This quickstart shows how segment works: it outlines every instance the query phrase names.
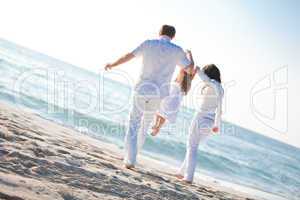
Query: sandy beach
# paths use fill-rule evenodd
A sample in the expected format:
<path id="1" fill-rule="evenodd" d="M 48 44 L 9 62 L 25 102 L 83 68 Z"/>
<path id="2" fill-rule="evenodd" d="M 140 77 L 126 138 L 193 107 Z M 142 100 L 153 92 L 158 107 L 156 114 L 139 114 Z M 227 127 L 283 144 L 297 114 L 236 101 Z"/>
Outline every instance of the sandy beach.
<path id="1" fill-rule="evenodd" d="M 82 134 L 71 129 L 42 118 L 35 114 L 28 111 L 17 109 L 3 103 L 0 106 L 0 199 L 11 200 L 42 200 L 46 199 L 71 200 L 90 200 L 99 199 L 103 200 L 132 199 L 148 200 L 165 199 L 172 199 L 233 200 L 248 200 L 252 199 L 241 193 L 232 191 L 225 188 L 218 188 L 208 185 L 196 183 L 190 186 L 177 181 L 172 175 L 172 169 L 155 165 L 148 159 L 140 157 L 140 162 L 135 170 L 128 170 L 123 168 L 121 157 L 123 152 L 114 145 L 105 143 Z"/>

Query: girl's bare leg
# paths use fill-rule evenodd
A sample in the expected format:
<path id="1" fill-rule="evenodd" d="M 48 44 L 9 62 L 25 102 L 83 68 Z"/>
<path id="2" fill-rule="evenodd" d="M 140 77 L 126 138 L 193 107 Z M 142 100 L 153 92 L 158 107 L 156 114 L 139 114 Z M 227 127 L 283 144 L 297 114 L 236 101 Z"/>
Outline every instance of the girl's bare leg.
<path id="1" fill-rule="evenodd" d="M 159 133 L 160 129 L 165 122 L 165 118 L 161 117 L 160 115 L 156 115 L 156 120 L 155 124 L 152 128 L 152 132 L 151 135 L 154 136 L 155 136 Z"/>

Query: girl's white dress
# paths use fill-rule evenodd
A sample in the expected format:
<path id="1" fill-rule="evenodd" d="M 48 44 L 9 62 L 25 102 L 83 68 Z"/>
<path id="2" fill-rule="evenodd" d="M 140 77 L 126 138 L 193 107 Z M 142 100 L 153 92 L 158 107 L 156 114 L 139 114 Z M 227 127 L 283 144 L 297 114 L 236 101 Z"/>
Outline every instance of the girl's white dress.
<path id="1" fill-rule="evenodd" d="M 175 82 L 172 85 L 171 84 L 169 96 L 165 97 L 162 101 L 159 109 L 158 114 L 159 115 L 164 118 L 170 123 L 174 123 L 176 122 L 177 114 L 179 110 L 184 94 L 182 91 L 180 86 L 179 83 Z"/>

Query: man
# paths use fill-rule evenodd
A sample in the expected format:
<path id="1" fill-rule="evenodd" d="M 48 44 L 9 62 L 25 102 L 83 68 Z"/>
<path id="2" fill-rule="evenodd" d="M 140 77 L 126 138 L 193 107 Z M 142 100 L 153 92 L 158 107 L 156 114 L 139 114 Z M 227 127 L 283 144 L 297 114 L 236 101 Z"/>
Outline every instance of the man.
<path id="1" fill-rule="evenodd" d="M 130 169 L 135 167 L 138 148 L 142 146 L 146 137 L 147 131 L 156 111 L 158 110 L 161 99 L 169 95 L 169 86 L 176 66 L 179 66 L 185 69 L 188 73 L 192 74 L 194 65 L 194 63 L 189 60 L 182 48 L 172 43 L 171 41 L 175 36 L 176 31 L 174 27 L 169 25 L 163 25 L 160 30 L 159 34 L 160 38 L 152 40 L 147 40 L 137 47 L 136 49 L 122 57 L 113 63 L 105 65 L 105 70 L 109 70 L 119 65 L 127 62 L 136 57 L 142 57 L 143 63 L 139 80 L 135 87 L 133 107 L 130 113 L 129 126 L 125 138 L 125 154 L 124 163 L 126 168 Z"/>

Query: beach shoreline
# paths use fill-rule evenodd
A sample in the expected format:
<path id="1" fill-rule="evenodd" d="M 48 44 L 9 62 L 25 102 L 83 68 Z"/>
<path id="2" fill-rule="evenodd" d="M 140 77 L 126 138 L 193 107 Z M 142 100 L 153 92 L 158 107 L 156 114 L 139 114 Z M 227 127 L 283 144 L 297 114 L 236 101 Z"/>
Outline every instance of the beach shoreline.
<path id="1" fill-rule="evenodd" d="M 42 118 L 31 112 L 18 109 L 1 101 L 0 106 L 0 199 L 13 199 L 18 200 L 37 199 L 41 200 L 46 199 L 80 200 L 93 199 L 182 199 L 226 199 L 238 200 L 263 199 L 213 183 L 198 181 L 190 187 L 176 180 L 172 175 L 176 169 L 144 156 L 139 156 L 139 163 L 136 170 L 128 170 L 123 168 L 122 159 L 122 150 L 115 145 L 103 142 L 82 134 L 72 129 Z"/>

